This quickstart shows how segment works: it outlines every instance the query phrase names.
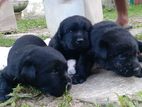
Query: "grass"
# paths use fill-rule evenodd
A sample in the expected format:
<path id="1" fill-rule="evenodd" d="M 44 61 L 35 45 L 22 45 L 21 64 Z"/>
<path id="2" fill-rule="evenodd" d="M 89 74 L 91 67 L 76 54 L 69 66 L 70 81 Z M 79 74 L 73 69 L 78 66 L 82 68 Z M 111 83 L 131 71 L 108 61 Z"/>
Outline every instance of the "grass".
<path id="1" fill-rule="evenodd" d="M 7 47 L 12 46 L 15 41 L 14 39 L 10 38 L 5 38 L 4 36 L 0 35 L 0 46 L 4 46 Z"/>
<path id="2" fill-rule="evenodd" d="M 19 85 L 15 88 L 13 88 L 13 92 L 9 94 L 11 97 L 10 99 L 4 102 L 0 103 L 0 107 L 4 107 L 8 106 L 13 107 L 31 107 L 31 105 L 24 103 L 26 102 L 22 103 L 19 103 L 19 101 L 24 100 L 22 101 L 29 99 L 29 100 L 32 99 L 36 98 L 37 100 L 38 96 L 42 95 L 41 92 L 32 87 L 28 86 L 30 87 L 27 87 Z M 142 107 L 142 91 L 138 91 L 140 92 L 135 93 L 135 95 L 121 95 L 121 96 L 117 94 L 116 95 L 118 98 L 118 103 L 112 103 L 108 101 L 108 103 L 101 105 L 101 104 L 85 102 L 82 101 L 80 102 L 86 105 L 84 107 L 138 107 Z M 57 99 L 55 99 L 59 101 L 59 103 L 57 105 L 57 107 L 72 107 L 73 98 L 72 97 L 69 93 L 70 92 L 66 91 L 63 96 L 62 96 L 60 100 Z M 89 105 L 87 106 L 86 104 L 87 104 Z"/>
<path id="3" fill-rule="evenodd" d="M 142 34 L 137 34 L 135 37 L 137 38 L 135 39 L 142 40 Z"/>
<path id="4" fill-rule="evenodd" d="M 110 103 L 110 102 L 106 104 L 101 105 L 99 104 L 95 104 L 95 107 L 142 107 L 142 91 L 139 92 L 134 95 L 129 96 L 131 95 L 121 95 L 121 96 L 117 94 L 116 94 L 118 98 L 118 103 Z"/>
<path id="5" fill-rule="evenodd" d="M 130 5 L 128 8 L 128 13 L 129 17 L 142 17 L 142 4 L 138 5 Z M 109 20 L 115 20 L 117 16 L 117 13 L 115 9 L 104 8 L 103 11 L 104 19 Z"/>
<path id="6" fill-rule="evenodd" d="M 32 29 L 41 29 L 46 28 L 46 22 L 45 18 L 38 18 L 36 19 L 22 19 L 18 21 L 17 22 L 17 32 L 26 32 Z"/>
<path id="7" fill-rule="evenodd" d="M 17 21 L 17 31 L 15 32 L 10 32 L 13 33 L 22 33 L 30 31 L 29 32 L 31 31 L 29 30 L 37 30 L 38 29 L 39 30 L 45 28 L 46 28 L 46 22 L 45 18 L 38 18 L 36 19 L 22 19 Z M 0 46 L 4 46 L 7 47 L 12 46 L 15 41 L 15 39 L 11 38 L 7 38 L 5 37 L 5 33 L 2 33 L 1 31 L 0 36 Z M 46 36 L 48 35 L 40 35 L 40 36 L 43 40 L 49 37 Z"/>
<path id="8" fill-rule="evenodd" d="M 0 35 L 0 46 L 9 47 L 13 45 L 16 40 L 17 39 L 11 38 L 7 38 L 3 35 Z M 44 40 L 49 37 L 46 35 L 40 35 L 39 37 L 43 40 Z"/>
<path id="9" fill-rule="evenodd" d="M 9 105 L 12 107 L 17 107 L 17 103 L 20 99 L 29 98 L 31 99 L 41 94 L 41 92 L 37 90 L 32 87 L 24 87 L 19 84 L 19 86 L 18 84 L 16 88 L 13 88 L 13 92 L 8 95 L 12 97 L 6 101 L 2 103 L 0 103 L 0 107 L 10 106 Z M 31 107 L 27 104 L 20 104 L 19 107 Z"/>
<path id="10" fill-rule="evenodd" d="M 58 107 L 70 107 L 71 106 L 72 98 L 70 95 L 68 91 L 66 91 L 63 96 L 62 99 L 58 105 Z"/>

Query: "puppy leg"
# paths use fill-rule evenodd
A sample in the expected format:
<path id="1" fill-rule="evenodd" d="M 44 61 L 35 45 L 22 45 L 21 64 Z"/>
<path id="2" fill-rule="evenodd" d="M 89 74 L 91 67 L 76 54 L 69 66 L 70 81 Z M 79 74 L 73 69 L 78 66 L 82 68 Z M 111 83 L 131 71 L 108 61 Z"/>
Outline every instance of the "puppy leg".
<path id="1" fill-rule="evenodd" d="M 75 84 L 84 83 L 82 82 L 86 81 L 87 77 L 89 76 L 90 72 L 89 71 L 91 70 L 88 70 L 88 66 L 89 66 L 86 56 L 80 56 L 80 57 L 76 65 L 76 74 L 73 75 L 72 79 L 72 83 Z"/>

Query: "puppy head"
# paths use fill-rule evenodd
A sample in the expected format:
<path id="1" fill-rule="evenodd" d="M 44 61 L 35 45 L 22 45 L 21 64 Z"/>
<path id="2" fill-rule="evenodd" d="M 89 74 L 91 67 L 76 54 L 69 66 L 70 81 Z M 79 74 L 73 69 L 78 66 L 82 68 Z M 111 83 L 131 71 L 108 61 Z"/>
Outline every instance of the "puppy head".
<path id="1" fill-rule="evenodd" d="M 139 52 L 138 45 L 136 41 L 129 32 L 125 31 L 126 30 L 120 29 L 119 28 L 108 32 L 108 33 L 105 34 L 104 39 L 103 37 L 100 41 L 99 47 L 97 48 L 99 52 L 100 53 L 97 53 L 101 60 L 100 62 L 102 66 L 103 64 L 107 69 L 112 70 L 119 74 L 123 76 L 129 77 L 130 76 L 136 76 L 141 77 L 142 75 L 141 71 L 141 67 L 138 61 L 138 60 L 137 56 Z"/>
<path id="2" fill-rule="evenodd" d="M 21 74 L 20 73 L 22 80 L 23 78 L 26 83 L 29 83 L 34 86 L 40 90 L 44 93 L 47 93 L 53 96 L 58 97 L 62 95 L 65 91 L 70 89 L 71 85 L 71 80 L 69 76 L 67 74 L 67 65 L 65 61 L 61 60 L 54 59 L 50 58 L 48 58 L 49 60 L 47 61 L 41 58 L 43 60 L 39 62 L 39 60 L 37 64 L 36 61 L 32 62 L 26 61 L 26 62 L 22 69 Z M 34 59 L 37 60 L 39 59 Z M 45 58 L 46 60 L 46 57 Z"/>
<path id="3" fill-rule="evenodd" d="M 131 51 L 133 50 L 128 50 L 128 49 L 127 47 L 124 51 L 123 49 L 123 53 L 121 50 L 121 52 L 116 54 L 116 55 L 113 56 L 115 57 L 110 57 L 110 60 L 112 60 L 108 63 L 112 69 L 113 70 L 117 73 L 123 76 L 124 76 L 128 77 L 133 76 L 141 77 L 142 75 L 141 71 L 141 67 L 140 65 L 137 57 L 138 51 L 135 50 Z"/>
<path id="4" fill-rule="evenodd" d="M 67 73 L 67 67 L 65 63 L 58 61 L 52 61 L 54 62 L 50 62 L 50 66 L 47 67 L 49 68 L 43 69 L 43 71 L 38 74 L 38 86 L 41 91 L 45 93 L 47 93 L 54 96 L 58 97 L 62 95 L 63 95 L 63 94 L 65 91 L 70 89 L 71 85 L 71 80 Z"/>
<path id="5" fill-rule="evenodd" d="M 89 46 L 89 35 L 90 35 L 89 33 L 92 26 L 90 21 L 84 17 L 80 16 L 71 16 L 73 17 L 69 17 L 65 19 L 61 22 L 60 26 L 56 34 L 56 37 L 57 35 L 59 39 L 62 46 L 65 50 L 79 50 L 81 51 L 88 48 Z"/>

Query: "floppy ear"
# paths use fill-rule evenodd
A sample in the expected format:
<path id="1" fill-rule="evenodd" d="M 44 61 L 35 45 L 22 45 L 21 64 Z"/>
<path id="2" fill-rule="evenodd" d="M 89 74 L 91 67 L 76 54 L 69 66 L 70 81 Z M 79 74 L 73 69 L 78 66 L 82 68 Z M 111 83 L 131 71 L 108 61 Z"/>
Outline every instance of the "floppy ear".
<path id="1" fill-rule="evenodd" d="M 25 79 L 29 81 L 33 81 L 35 79 L 36 75 L 36 70 L 34 66 L 32 65 L 27 65 L 23 66 L 23 67 L 21 71 L 21 76 Z"/>
<path id="2" fill-rule="evenodd" d="M 58 50 L 61 48 L 61 45 L 62 33 L 61 34 L 62 30 L 61 32 L 62 28 L 61 25 L 60 25 L 57 32 L 56 33 L 49 43 L 49 47 L 50 46 Z"/>
<path id="3" fill-rule="evenodd" d="M 24 62 L 22 66 L 21 73 L 20 74 L 22 77 L 23 78 L 28 81 L 33 81 L 36 77 L 36 69 L 32 62 L 30 61 L 30 57 L 26 57 L 24 60 Z"/>
<path id="4" fill-rule="evenodd" d="M 107 42 L 106 42 L 102 40 L 101 39 L 99 45 L 96 49 L 96 52 L 97 56 L 98 56 L 103 59 L 107 59 L 107 53 L 108 55 L 107 50 L 108 52 L 107 48 L 108 46 Z"/>

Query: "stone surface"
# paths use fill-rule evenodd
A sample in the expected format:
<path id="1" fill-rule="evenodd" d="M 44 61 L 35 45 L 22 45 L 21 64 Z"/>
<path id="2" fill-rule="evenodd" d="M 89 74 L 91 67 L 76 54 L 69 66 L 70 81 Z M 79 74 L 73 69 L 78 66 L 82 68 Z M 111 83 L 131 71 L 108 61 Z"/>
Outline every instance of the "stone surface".
<path id="1" fill-rule="evenodd" d="M 0 70 L 4 68 L 7 64 L 7 58 L 10 47 L 0 47 Z"/>
<path id="2" fill-rule="evenodd" d="M 38 36 L 50 36 L 49 30 L 46 28 L 42 29 L 38 29 L 36 28 L 34 29 L 27 31 L 29 32 L 23 33 L 11 34 L 3 35 L 5 36 L 3 37 L 16 39 L 24 35 L 30 35 L 30 34 Z"/>
<path id="3" fill-rule="evenodd" d="M 89 102 L 96 103 L 94 102 L 100 103 L 104 103 L 108 102 L 108 98 L 109 100 L 110 101 L 115 102 L 117 101 L 117 97 L 116 92 L 118 95 L 122 95 L 126 94 L 130 95 L 142 90 L 142 78 L 130 77 L 123 77 L 119 76 L 111 71 L 102 70 L 102 72 L 93 75 L 89 77 L 87 81 L 82 84 L 73 86 L 72 90 L 71 91 L 71 95 L 72 95 L 74 99 L 78 99 Z"/>
<path id="4" fill-rule="evenodd" d="M 139 28 L 135 29 L 131 29 L 130 32 L 133 36 L 135 36 L 139 34 L 142 34 L 142 28 Z"/>

